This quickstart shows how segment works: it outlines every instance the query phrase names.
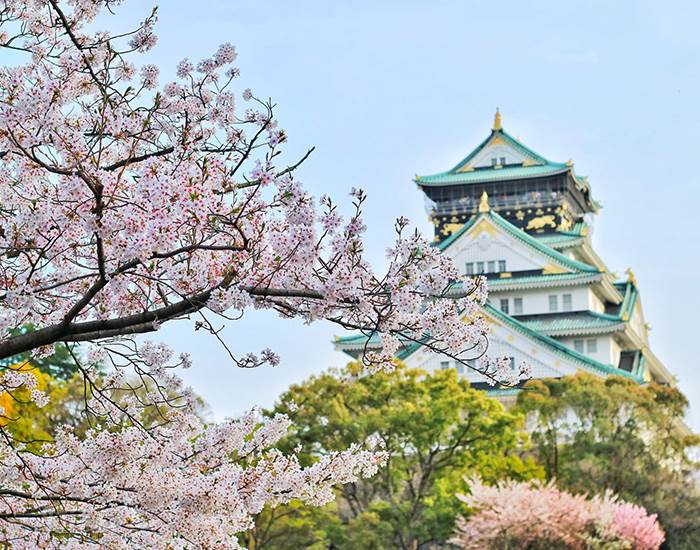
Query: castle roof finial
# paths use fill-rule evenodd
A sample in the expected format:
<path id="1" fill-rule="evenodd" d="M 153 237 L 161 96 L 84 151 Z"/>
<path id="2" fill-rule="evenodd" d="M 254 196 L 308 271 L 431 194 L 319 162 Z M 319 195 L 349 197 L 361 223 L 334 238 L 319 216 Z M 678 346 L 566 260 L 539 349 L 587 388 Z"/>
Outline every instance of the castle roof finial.
<path id="1" fill-rule="evenodd" d="M 481 196 L 480 202 L 478 208 L 478 212 L 480 213 L 484 213 L 489 212 L 490 208 L 488 199 L 488 195 L 486 191 L 484 191 Z"/>
<path id="2" fill-rule="evenodd" d="M 632 283 L 636 288 L 637 285 L 638 287 L 636 278 L 630 266 L 624 271 L 627 275 L 627 281 Z"/>
<path id="3" fill-rule="evenodd" d="M 502 129 L 501 120 L 501 115 L 498 106 L 494 117 L 493 131 L 498 131 Z"/>

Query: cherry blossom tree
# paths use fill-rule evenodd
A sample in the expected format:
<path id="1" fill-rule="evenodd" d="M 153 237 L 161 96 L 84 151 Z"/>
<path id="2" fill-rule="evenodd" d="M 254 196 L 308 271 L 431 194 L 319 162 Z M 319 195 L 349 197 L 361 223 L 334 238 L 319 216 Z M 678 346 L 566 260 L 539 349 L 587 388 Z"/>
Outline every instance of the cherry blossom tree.
<path id="1" fill-rule="evenodd" d="M 263 506 L 296 498 L 319 504 L 331 498 L 331 486 L 374 473 L 383 456 L 359 444 L 302 469 L 294 457 L 273 449 L 289 423 L 284 416 L 266 419 L 255 413 L 217 425 L 206 425 L 190 412 L 191 397 L 173 370 L 191 364 L 187 354 L 175 358 L 165 345 L 136 338 L 174 320 L 191 318 L 225 347 L 236 366 L 247 368 L 280 362 L 271 348 L 249 354 L 221 338 L 219 322 L 239 320 L 250 307 L 276 310 L 283 317 L 330 321 L 342 327 L 381 335 L 382 349 L 367 352 L 362 361 L 371 369 L 385 368 L 403 342 L 417 342 L 462 362 L 486 352 L 488 328 L 477 312 L 486 294 L 484 278 L 464 279 L 453 264 L 399 218 L 383 273 L 374 271 L 363 256 L 362 190 L 352 190 L 352 212 L 346 220 L 330 197 L 312 198 L 293 174 L 309 154 L 278 166 L 286 136 L 274 117 L 274 104 L 237 85 L 236 50 L 225 43 L 208 59 L 177 64 L 176 79 L 160 87 L 158 66 L 133 61 L 156 45 L 156 10 L 131 32 L 94 31 L 96 17 L 122 3 L 118 0 L 0 0 L 0 46 L 21 61 L 0 69 L 0 359 L 9 365 L 15 357 L 45 358 L 57 343 L 66 346 L 85 384 L 84 412 L 96 427 L 80 440 L 66 428 L 37 455 L 3 429 L 0 453 L 0 533 L 14 548 L 62 546 L 236 548 L 235 533 L 245 530 Z M 48 398 L 35 385 L 26 363 L 0 372 L 0 389 L 15 399 L 23 387 L 38 404 Z M 513 373 L 507 360 L 483 361 L 482 373 L 494 382 L 517 383 L 526 371 Z M 162 412 L 157 422 L 143 422 L 143 409 L 157 405 Z M 130 398 L 112 399 L 116 390 L 133 392 Z M 448 293 L 453 283 L 461 283 L 462 295 Z M 110 367 L 106 377 L 98 373 L 99 364 Z"/>
<path id="2" fill-rule="evenodd" d="M 457 531 L 452 541 L 458 548 L 480 550 L 491 548 L 566 549 L 609 548 L 639 550 L 657 550 L 664 540 L 664 534 L 656 519 L 656 514 L 649 515 L 644 508 L 619 500 L 611 493 L 589 498 L 584 495 L 574 495 L 557 489 L 552 480 L 548 484 L 507 481 L 494 486 L 487 486 L 477 479 L 472 479 L 469 495 L 460 495 L 460 499 L 475 511 L 471 517 L 458 520 Z"/>

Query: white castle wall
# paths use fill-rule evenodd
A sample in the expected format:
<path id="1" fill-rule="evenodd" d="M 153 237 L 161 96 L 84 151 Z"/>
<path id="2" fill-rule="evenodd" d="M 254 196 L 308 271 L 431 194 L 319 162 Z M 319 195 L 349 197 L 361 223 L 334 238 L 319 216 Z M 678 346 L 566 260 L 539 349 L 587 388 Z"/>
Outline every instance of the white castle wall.
<path id="1" fill-rule="evenodd" d="M 559 341 L 572 349 L 575 349 L 575 340 L 579 340 L 583 342 L 584 349 L 583 354 L 595 360 L 607 365 L 611 365 L 615 366 L 619 364 L 619 361 L 621 349 L 613 335 L 606 334 L 604 335 L 597 335 L 555 338 Z M 596 352 L 589 351 L 588 340 L 595 340 Z"/>
<path id="2" fill-rule="evenodd" d="M 523 298 L 523 315 L 550 313 L 549 300 L 549 295 L 557 295 L 558 312 L 567 311 L 563 308 L 564 303 L 563 294 L 571 294 L 572 306 L 569 311 L 586 311 L 590 310 L 602 312 L 604 307 L 601 301 L 588 286 L 569 286 L 565 287 L 556 287 L 541 289 L 510 291 L 500 291 L 496 288 L 489 290 L 489 296 L 494 306 L 500 309 L 500 299 L 509 299 L 509 314 L 521 315 L 515 313 L 514 304 L 514 298 Z"/>

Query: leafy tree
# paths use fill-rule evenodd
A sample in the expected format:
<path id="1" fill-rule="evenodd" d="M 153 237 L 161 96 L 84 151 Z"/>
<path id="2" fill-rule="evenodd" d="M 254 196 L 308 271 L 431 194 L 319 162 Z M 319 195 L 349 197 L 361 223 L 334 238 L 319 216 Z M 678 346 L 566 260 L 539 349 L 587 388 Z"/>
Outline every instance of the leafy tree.
<path id="1" fill-rule="evenodd" d="M 544 466 L 548 479 L 556 479 L 563 488 L 576 492 L 599 493 L 608 489 L 656 514 L 666 533 L 667 548 L 700 548 L 700 498 L 694 478 L 698 466 L 691 458 L 695 447 L 700 441 L 698 437 L 689 433 L 682 421 L 688 402 L 677 389 L 653 383 L 641 385 L 625 378 L 613 376 L 603 380 L 589 375 L 579 374 L 571 377 L 531 381 L 519 395 L 515 410 L 527 415 L 536 456 Z"/>
<path id="2" fill-rule="evenodd" d="M 307 517 L 303 531 L 310 532 L 310 526 L 321 523 L 327 543 L 343 549 L 421 548 L 444 543 L 451 535 L 456 517 L 465 510 L 454 494 L 464 486 L 463 476 L 476 471 L 492 480 L 506 476 L 524 480 L 543 474 L 531 460 L 521 460 L 519 453 L 523 446 L 522 417 L 508 413 L 499 402 L 472 388 L 451 369 L 431 374 L 399 364 L 393 372 L 365 375 L 358 363 L 352 363 L 344 369 L 312 377 L 304 383 L 293 386 L 282 396 L 275 410 L 293 417 L 294 427 L 286 443 L 290 449 L 298 445 L 307 450 L 305 460 L 312 463 L 319 457 L 357 441 L 374 440 L 388 455 L 386 466 L 373 479 L 349 484 L 341 487 L 333 521 L 321 516 Z M 274 528 L 280 537 L 298 532 L 298 525 L 281 517 Z M 271 541 L 265 548 L 289 548 L 280 542 Z M 261 522 L 254 531 L 264 528 Z"/>

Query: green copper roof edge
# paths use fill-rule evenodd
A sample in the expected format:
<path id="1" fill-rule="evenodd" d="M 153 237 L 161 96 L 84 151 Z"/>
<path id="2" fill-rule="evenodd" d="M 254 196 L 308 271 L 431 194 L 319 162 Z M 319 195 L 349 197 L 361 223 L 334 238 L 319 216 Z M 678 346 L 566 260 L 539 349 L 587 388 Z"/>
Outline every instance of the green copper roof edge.
<path id="1" fill-rule="evenodd" d="M 584 241 L 585 237 L 578 237 L 580 238 L 575 238 L 568 240 L 557 241 L 553 243 L 547 245 L 556 250 L 560 250 L 563 249 L 576 247 L 580 245 Z"/>
<path id="2" fill-rule="evenodd" d="M 447 174 L 456 172 L 467 163 L 483 149 L 491 139 L 496 132 L 496 130 L 492 130 L 490 134 L 474 149 L 456 165 L 452 169 L 442 173 Z"/>
<path id="3" fill-rule="evenodd" d="M 559 312 L 555 314 L 545 314 L 550 319 L 564 318 L 573 315 L 585 314 L 597 319 L 617 323 L 622 322 L 622 319 L 616 315 L 596 312 L 591 310 L 580 310 L 578 311 Z M 542 316 L 542 314 L 532 314 L 533 319 L 528 319 L 527 321 L 533 321 Z M 527 322 L 525 321 L 519 321 L 522 322 Z"/>
<path id="4" fill-rule="evenodd" d="M 603 327 L 595 327 L 587 328 L 583 327 L 579 328 L 570 328 L 568 329 L 564 328 L 547 330 L 549 329 L 541 329 L 536 331 L 551 337 L 560 337 L 582 335 L 599 335 L 619 332 L 624 330 L 625 322 L 619 322 L 614 324 Z"/>
<path id="5" fill-rule="evenodd" d="M 589 310 L 588 313 L 595 317 L 602 319 L 613 321 L 622 321 L 622 320 L 619 316 L 611 314 L 598 312 Z"/>
<path id="6" fill-rule="evenodd" d="M 504 313 L 487 303 L 484 308 L 489 314 L 507 324 L 525 336 L 537 341 L 561 355 L 572 359 L 595 371 L 608 375 L 620 375 L 631 379 L 639 383 L 643 382 L 642 378 L 633 374 L 599 362 L 577 352 L 554 339 L 531 329 L 516 319 Z M 402 361 L 418 350 L 421 346 L 420 342 L 415 342 L 403 349 L 395 356 Z"/>
<path id="7" fill-rule="evenodd" d="M 455 185 L 471 183 L 473 184 L 484 183 L 490 181 L 506 181 L 510 179 L 526 179 L 548 175 L 554 175 L 570 171 L 571 167 L 567 165 L 551 164 L 546 165 L 537 165 L 526 167 L 518 165 L 512 168 L 540 169 L 544 168 L 548 170 L 533 170 L 530 174 L 526 173 L 510 178 L 511 174 L 508 167 L 497 170 L 497 172 L 489 169 L 454 173 L 448 172 L 444 172 L 422 176 L 418 176 L 414 181 L 420 186 L 438 186 Z M 439 178 L 444 178 L 446 181 L 433 181 Z M 479 177 L 480 173 L 490 175 L 489 177 L 485 176 Z"/>
<path id="8" fill-rule="evenodd" d="M 545 245 L 521 229 L 518 228 L 499 215 L 496 211 L 490 210 L 487 214 L 491 215 L 496 222 L 504 229 L 526 243 L 531 245 L 532 247 L 562 264 L 577 270 L 587 272 L 600 272 L 599 268 L 569 258 L 557 251 Z"/>
<path id="9" fill-rule="evenodd" d="M 620 306 L 618 315 L 622 318 L 627 314 L 628 320 L 631 319 L 636 301 L 637 301 L 639 292 L 635 286 L 630 280 L 622 283 L 617 283 L 614 285 L 619 292 L 620 289 L 616 287 L 623 283 L 625 286 L 622 302 Z"/>
<path id="10" fill-rule="evenodd" d="M 361 334 L 357 334 L 339 337 L 331 342 L 335 345 L 341 344 L 344 345 L 351 345 L 367 342 L 367 336 Z M 587 311 L 588 314 L 594 317 L 615 323 L 620 324 L 625 322 L 620 317 L 610 314 L 601 313 L 593 311 Z M 415 345 L 421 345 L 414 342 L 408 344 L 401 348 L 402 350 L 406 350 Z M 379 335 L 376 332 L 370 339 Z M 527 321 L 518 321 L 526 325 Z M 537 319 L 530 319 L 533 321 Z"/>
<path id="11" fill-rule="evenodd" d="M 496 291 L 506 291 L 511 289 L 526 288 L 554 287 L 559 286 L 569 286 L 578 282 L 596 282 L 602 279 L 602 273 L 583 272 L 583 273 L 577 272 L 567 273 L 544 275 L 537 275 L 525 277 L 503 278 L 491 279 L 486 283 Z"/>
<path id="12" fill-rule="evenodd" d="M 486 303 L 485 309 L 490 313 L 504 322 L 511 325 L 513 328 L 530 337 L 541 342 L 547 346 L 556 350 L 560 353 L 572 358 L 602 373 L 625 376 L 641 383 L 643 380 L 639 377 L 616 368 L 611 365 L 607 365 L 594 360 L 562 344 L 556 340 L 550 337 L 530 329 L 518 320 L 503 313 L 499 310 Z"/>
<path id="13" fill-rule="evenodd" d="M 344 337 L 338 337 L 332 342 L 335 346 L 344 345 L 348 346 L 360 344 L 366 342 L 368 338 L 363 334 L 357 334 Z M 402 346 L 397 354 L 397 358 L 402 359 L 413 353 L 417 349 L 422 345 L 418 342 L 411 342 L 410 344 L 406 344 Z M 373 338 L 376 334 L 369 338 Z"/>

